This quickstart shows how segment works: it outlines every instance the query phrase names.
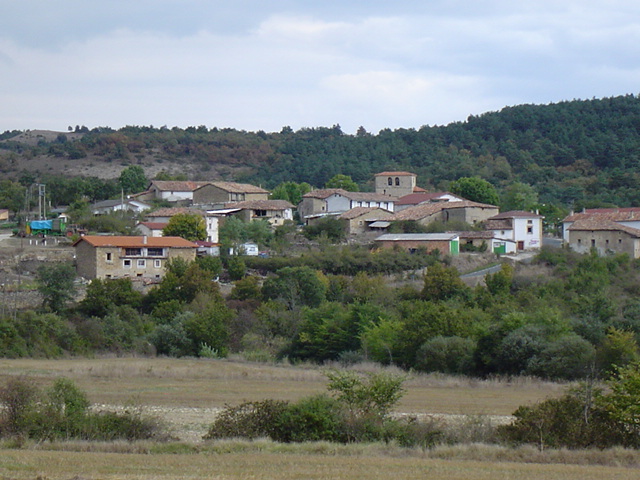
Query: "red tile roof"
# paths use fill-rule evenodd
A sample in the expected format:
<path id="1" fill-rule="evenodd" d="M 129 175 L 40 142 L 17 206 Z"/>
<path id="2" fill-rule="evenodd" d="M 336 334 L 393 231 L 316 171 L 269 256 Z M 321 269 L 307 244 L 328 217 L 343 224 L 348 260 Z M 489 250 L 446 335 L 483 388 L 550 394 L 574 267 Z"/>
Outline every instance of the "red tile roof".
<path id="1" fill-rule="evenodd" d="M 385 219 L 389 217 L 391 213 L 381 208 L 377 207 L 355 207 L 344 213 L 339 216 L 340 219 L 351 220 L 359 217 L 365 214 L 376 211 L 379 213 L 380 217 L 379 219 Z"/>
<path id="2" fill-rule="evenodd" d="M 439 202 L 419 204 L 396 213 L 388 219 L 392 221 L 419 220 L 430 216 L 440 212 L 440 211 L 461 208 L 485 208 L 498 209 L 497 206 L 464 200 L 466 201 L 454 202 Z"/>
<path id="3" fill-rule="evenodd" d="M 349 193 L 349 192 L 343 189 L 335 188 L 330 189 L 319 189 L 313 190 L 303 195 L 303 198 L 310 198 L 325 199 L 332 195 L 336 194 L 345 195 Z"/>
<path id="4" fill-rule="evenodd" d="M 435 200 L 446 195 L 454 195 L 449 192 L 436 192 L 426 193 L 416 192 L 399 198 L 395 203 L 398 205 L 416 205 L 421 203 L 430 201 Z"/>
<path id="5" fill-rule="evenodd" d="M 606 219 L 595 217 L 577 220 L 567 229 L 571 231 L 621 231 L 640 239 L 640 229 L 629 227 Z"/>
<path id="6" fill-rule="evenodd" d="M 416 174 L 404 171 L 384 171 L 386 172 L 381 172 L 374 175 L 375 176 L 417 176 Z"/>
<path id="7" fill-rule="evenodd" d="M 72 245 L 76 246 L 83 241 L 95 247 L 127 247 L 131 248 L 154 247 L 189 248 L 197 248 L 196 244 L 180 237 L 167 237 L 133 236 L 91 236 L 87 235 L 82 237 Z"/>
<path id="8" fill-rule="evenodd" d="M 284 200 L 247 200 L 249 201 L 235 202 L 229 202 L 225 203 L 225 208 L 251 209 L 277 211 L 295 208 L 290 202 Z"/>
<path id="9" fill-rule="evenodd" d="M 206 182 L 213 185 L 222 190 L 232 193 L 263 193 L 268 194 L 268 191 L 260 187 L 249 184 L 245 184 L 232 182 L 221 182 Z"/>
<path id="10" fill-rule="evenodd" d="M 165 191 L 182 191 L 189 192 L 208 184 L 212 182 L 200 181 L 162 181 L 154 180 L 151 182 L 151 186 L 155 186 L 158 190 Z"/>
<path id="11" fill-rule="evenodd" d="M 538 214 L 532 212 L 524 211 L 519 211 L 511 211 L 500 213 L 488 219 L 489 220 L 500 220 L 504 219 L 523 218 L 542 218 L 542 216 Z"/>
<path id="12" fill-rule="evenodd" d="M 640 221 L 640 208 L 636 207 L 629 207 L 627 208 L 595 209 L 588 209 L 582 212 L 576 213 L 565 217 L 564 222 L 573 222 L 598 216 L 596 217 L 614 222 L 629 221 Z"/>

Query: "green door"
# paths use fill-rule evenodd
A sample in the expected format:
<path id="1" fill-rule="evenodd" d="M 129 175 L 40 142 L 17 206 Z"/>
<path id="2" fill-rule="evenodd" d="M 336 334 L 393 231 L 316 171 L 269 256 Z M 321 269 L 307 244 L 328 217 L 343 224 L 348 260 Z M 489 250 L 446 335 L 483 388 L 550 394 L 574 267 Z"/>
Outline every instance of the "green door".
<path id="1" fill-rule="evenodd" d="M 450 253 L 453 257 L 454 256 L 459 254 L 459 241 L 457 240 L 452 240 L 450 243 Z"/>
<path id="2" fill-rule="evenodd" d="M 507 243 L 503 242 L 495 245 L 494 249 L 494 253 L 497 254 L 506 254 L 506 244 Z"/>

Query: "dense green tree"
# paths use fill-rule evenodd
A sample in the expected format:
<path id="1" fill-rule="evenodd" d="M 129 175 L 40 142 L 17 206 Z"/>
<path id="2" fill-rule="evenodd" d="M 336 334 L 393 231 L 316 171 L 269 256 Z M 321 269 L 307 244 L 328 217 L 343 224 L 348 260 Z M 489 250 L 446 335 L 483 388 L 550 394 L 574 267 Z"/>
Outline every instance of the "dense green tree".
<path id="1" fill-rule="evenodd" d="M 144 191 L 147 187 L 149 183 L 144 172 L 143 168 L 138 165 L 130 165 L 123 169 L 119 177 L 119 183 L 125 194 L 135 193 Z"/>
<path id="2" fill-rule="evenodd" d="M 94 279 L 87 287 L 85 298 L 78 305 L 79 309 L 86 315 L 102 317 L 115 307 L 122 305 L 128 305 L 137 308 L 141 305 L 143 295 L 133 289 L 132 283 L 129 278 L 122 278 L 120 279 Z"/>
<path id="3" fill-rule="evenodd" d="M 25 188 L 19 183 L 8 179 L 0 180 L 0 208 L 5 208 L 9 210 L 14 214 L 18 214 L 21 209 L 23 208 L 25 200 Z"/>
<path id="4" fill-rule="evenodd" d="M 68 263 L 55 263 L 41 266 L 38 270 L 36 276 L 38 290 L 43 298 L 43 305 L 53 311 L 58 312 L 62 311 L 70 300 L 75 296 L 76 290 L 74 281 L 75 281 L 76 274 L 74 266 Z"/>
<path id="5" fill-rule="evenodd" d="M 529 211 L 534 210 L 538 203 L 538 194 L 534 188 L 531 185 L 520 182 L 514 182 L 506 187 L 503 191 L 500 202 L 501 210 L 505 211 L 520 210 Z"/>
<path id="6" fill-rule="evenodd" d="M 267 299 L 278 299 L 285 303 L 289 309 L 293 310 L 304 306 L 317 307 L 325 300 L 328 283 L 325 283 L 320 277 L 319 272 L 307 267 L 287 267 L 277 271 L 275 275 L 266 279 L 263 284 L 262 290 L 263 296 Z"/>
<path id="7" fill-rule="evenodd" d="M 427 268 L 427 272 L 424 278 L 424 285 L 422 291 L 423 298 L 430 300 L 444 300 L 459 295 L 464 294 L 469 290 L 460 278 L 458 271 L 453 267 L 446 266 L 441 263 L 436 263 Z"/>
<path id="8" fill-rule="evenodd" d="M 301 197 L 312 190 L 312 186 L 305 182 L 297 183 L 292 181 L 288 181 L 280 184 L 272 190 L 271 199 L 279 199 L 288 201 L 294 205 L 298 205 L 303 198 Z"/>
<path id="9" fill-rule="evenodd" d="M 196 214 L 180 213 L 171 217 L 168 223 L 163 230 L 163 236 L 172 236 L 181 237 L 187 240 L 193 241 L 200 240 L 206 240 L 207 234 L 205 222 L 202 216 Z"/>
<path id="10" fill-rule="evenodd" d="M 496 189 L 490 182 L 478 177 L 463 177 L 453 182 L 449 186 L 449 190 L 453 193 L 471 201 L 493 205 L 499 205 L 499 197 Z"/>
<path id="11" fill-rule="evenodd" d="M 354 192 L 360 191 L 356 182 L 354 182 L 350 176 L 342 174 L 337 174 L 327 181 L 324 188 L 339 188 L 347 191 Z"/>

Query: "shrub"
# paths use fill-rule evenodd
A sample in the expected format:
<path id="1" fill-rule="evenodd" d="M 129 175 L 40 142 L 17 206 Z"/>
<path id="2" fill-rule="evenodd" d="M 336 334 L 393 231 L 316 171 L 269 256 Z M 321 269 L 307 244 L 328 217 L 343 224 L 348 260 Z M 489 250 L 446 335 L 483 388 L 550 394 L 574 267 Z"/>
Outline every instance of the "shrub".
<path id="1" fill-rule="evenodd" d="M 289 405 L 280 415 L 278 428 L 274 430 L 275 435 L 272 439 L 283 442 L 325 441 L 345 443 L 348 439 L 345 427 L 345 412 L 343 406 L 337 401 L 325 395 L 319 395 L 305 398 L 294 404 Z"/>
<path id="2" fill-rule="evenodd" d="M 34 419 L 35 411 L 38 395 L 38 391 L 33 382 L 27 378 L 20 377 L 9 379 L 5 385 L 0 390 L 0 403 L 3 407 L 0 411 L 0 435 L 4 436 L 23 435 L 27 435 Z"/>
<path id="3" fill-rule="evenodd" d="M 470 374 L 474 369 L 474 355 L 476 346 L 476 342 L 470 339 L 456 336 L 449 337 L 437 336 L 424 343 L 417 352 L 416 369 L 430 372 L 434 371 L 452 374 Z"/>
<path id="4" fill-rule="evenodd" d="M 287 408 L 289 402 L 272 400 L 264 400 L 256 402 L 246 402 L 234 407 L 227 405 L 212 424 L 204 438 L 209 439 L 232 438 L 238 437 L 252 439 L 263 437 L 281 437 L 280 428 L 280 417 Z"/>

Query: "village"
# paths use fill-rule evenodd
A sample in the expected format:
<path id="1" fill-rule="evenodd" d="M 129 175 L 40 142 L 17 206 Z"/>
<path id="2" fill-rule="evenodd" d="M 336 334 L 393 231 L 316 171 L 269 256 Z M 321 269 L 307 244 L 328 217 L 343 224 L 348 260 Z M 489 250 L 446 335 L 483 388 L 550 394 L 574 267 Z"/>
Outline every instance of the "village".
<path id="1" fill-rule="evenodd" d="M 492 252 L 497 255 L 510 255 L 517 259 L 519 254 L 534 253 L 543 246 L 543 217 L 536 212 L 526 211 L 499 212 L 499 206 L 471 201 L 449 192 L 428 192 L 417 185 L 417 175 L 403 171 L 386 171 L 374 175 L 375 192 L 354 192 L 339 188 L 314 189 L 303 195 L 300 203 L 296 206 L 285 200 L 272 199 L 269 191 L 254 185 L 224 181 L 196 181 L 152 180 L 145 191 L 129 195 L 125 198 L 101 201 L 90 206 L 95 216 L 118 212 L 138 214 L 142 218 L 137 224 L 137 236 L 106 235 L 99 232 L 89 235 L 84 230 L 73 244 L 78 275 L 88 280 L 96 278 L 134 278 L 150 281 L 161 279 L 167 261 L 177 257 L 190 261 L 198 255 L 220 256 L 219 229 L 227 219 L 234 217 L 246 222 L 264 221 L 274 228 L 297 221 L 300 226 L 313 226 L 327 219 L 339 220 L 347 236 L 347 243 L 372 244 L 379 248 L 392 248 L 415 252 L 419 250 L 453 256 L 466 252 Z M 562 221 L 562 240 L 556 240 L 555 245 L 564 244 L 576 252 L 586 253 L 594 249 L 601 255 L 612 253 L 626 253 L 632 258 L 640 258 L 640 209 L 636 208 L 587 209 L 579 213 L 572 213 Z M 181 238 L 163 236 L 163 231 L 174 216 L 187 214 L 202 218 L 206 231 L 206 239 L 192 241 Z M 454 225 L 467 224 L 474 230 L 435 233 L 389 233 L 391 225 L 408 222 L 421 228 L 437 222 Z M 44 221 L 32 221 L 30 234 L 45 238 L 68 224 L 70 219 L 62 211 L 59 217 Z M 268 255 L 253 241 L 234 246 L 236 253 L 249 256 Z M 153 201 L 171 206 L 153 209 Z M 2 211 L 0 215 L 8 220 L 8 211 Z"/>

